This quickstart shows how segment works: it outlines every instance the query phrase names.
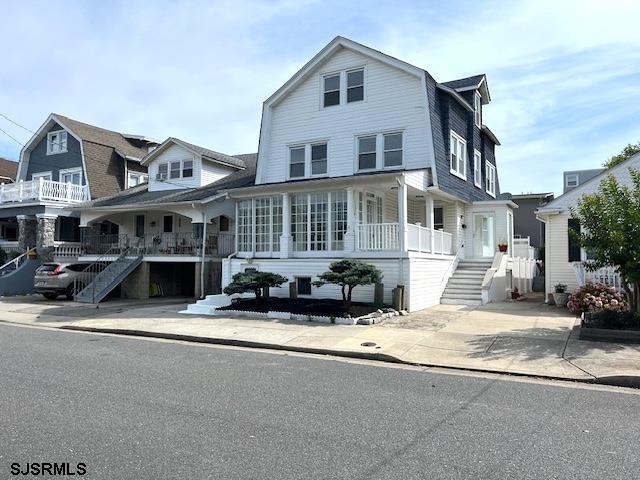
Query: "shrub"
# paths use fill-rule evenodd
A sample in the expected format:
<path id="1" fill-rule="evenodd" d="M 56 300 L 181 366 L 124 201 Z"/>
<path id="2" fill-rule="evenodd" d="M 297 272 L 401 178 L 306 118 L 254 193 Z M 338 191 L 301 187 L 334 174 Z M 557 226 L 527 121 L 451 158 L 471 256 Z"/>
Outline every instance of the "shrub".
<path id="1" fill-rule="evenodd" d="M 279 287 L 289 280 L 281 275 L 269 272 L 262 272 L 251 270 L 250 271 L 237 273 L 232 278 L 232 282 L 224 288 L 223 292 L 228 295 L 239 293 L 252 292 L 256 295 L 256 300 L 260 300 L 264 299 L 262 292 L 264 288 L 273 287 Z"/>
<path id="2" fill-rule="evenodd" d="M 628 309 L 628 305 L 625 295 L 617 290 L 613 287 L 600 283 L 592 283 L 588 282 L 585 286 L 577 288 L 570 296 L 567 306 L 572 313 L 578 315 L 584 312 L 592 312 L 602 310 L 606 310 L 614 312 L 621 312 Z"/>
<path id="3" fill-rule="evenodd" d="M 318 280 L 313 283 L 315 287 L 320 287 L 326 284 L 335 284 L 341 286 L 342 297 L 345 311 L 349 312 L 352 304 L 352 292 L 355 287 L 359 285 L 368 285 L 380 282 L 383 277 L 382 273 L 377 267 L 359 260 L 346 259 L 330 263 L 329 270 L 321 274 Z"/>
<path id="4" fill-rule="evenodd" d="M 640 315 L 634 312 L 626 311 L 623 312 L 607 309 L 594 312 L 585 318 L 585 326 L 591 328 L 597 328 L 623 330 L 640 330 Z"/>

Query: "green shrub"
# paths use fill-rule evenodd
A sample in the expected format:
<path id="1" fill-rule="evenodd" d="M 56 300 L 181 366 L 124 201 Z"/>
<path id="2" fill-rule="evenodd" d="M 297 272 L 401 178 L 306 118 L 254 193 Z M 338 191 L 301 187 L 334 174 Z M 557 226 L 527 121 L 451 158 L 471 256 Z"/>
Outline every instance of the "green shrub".
<path id="1" fill-rule="evenodd" d="M 601 310 L 595 312 L 589 313 L 585 320 L 587 327 L 608 329 L 627 330 L 640 330 L 640 315 L 634 312 L 626 311 Z"/>
<path id="2" fill-rule="evenodd" d="M 222 290 L 227 295 L 237 294 L 249 292 L 253 292 L 256 296 L 256 300 L 260 300 L 264 299 L 262 292 L 264 288 L 279 287 L 288 281 L 287 278 L 275 273 L 250 270 L 251 271 L 237 273 L 232 278 L 232 282 Z"/>
<path id="3" fill-rule="evenodd" d="M 322 273 L 317 281 L 313 282 L 313 286 L 320 287 L 326 284 L 335 284 L 341 286 L 342 297 L 345 311 L 349 312 L 352 304 L 352 292 L 355 287 L 359 285 L 368 285 L 382 282 L 383 275 L 381 271 L 375 266 L 359 260 L 346 259 L 330 263 L 329 271 Z"/>

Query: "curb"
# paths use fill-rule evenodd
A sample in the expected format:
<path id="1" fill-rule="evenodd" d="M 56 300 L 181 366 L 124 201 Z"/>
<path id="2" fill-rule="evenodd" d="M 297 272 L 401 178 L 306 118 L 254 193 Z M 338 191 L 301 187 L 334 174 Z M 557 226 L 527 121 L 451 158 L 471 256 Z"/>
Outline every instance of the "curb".
<path id="1" fill-rule="evenodd" d="M 635 388 L 640 388 L 640 377 L 626 376 L 620 376 L 594 377 L 590 379 L 568 378 L 512 372 L 466 367 L 462 367 L 406 361 L 394 356 L 382 353 L 324 349 L 325 348 L 301 347 L 233 339 L 208 337 L 146 331 L 140 330 L 74 326 L 67 325 L 56 328 L 60 330 L 79 331 L 120 335 L 124 336 L 154 338 L 196 343 L 231 346 L 249 348 L 296 352 L 339 357 L 379 361 L 388 363 L 471 372 L 485 373 L 517 377 L 573 382 Z"/>

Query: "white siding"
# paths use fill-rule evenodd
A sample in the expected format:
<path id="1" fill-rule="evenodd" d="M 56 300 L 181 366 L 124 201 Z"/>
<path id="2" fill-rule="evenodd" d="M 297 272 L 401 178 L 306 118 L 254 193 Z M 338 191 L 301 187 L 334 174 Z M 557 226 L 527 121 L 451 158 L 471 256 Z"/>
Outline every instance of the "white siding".
<path id="1" fill-rule="evenodd" d="M 324 140 L 328 140 L 328 174 L 333 177 L 353 175 L 356 163 L 356 136 L 392 130 L 404 130 L 404 158 L 406 168 L 413 169 L 430 167 L 432 163 L 431 133 L 428 129 L 428 114 L 425 95 L 421 79 L 395 68 L 349 50 L 341 49 L 273 108 L 268 142 L 269 150 L 260 152 L 260 171 L 264 176 L 260 183 L 281 182 L 287 179 L 288 145 Z M 321 79 L 323 74 L 361 66 L 365 66 L 365 101 L 325 108 L 321 108 Z"/>
<path id="2" fill-rule="evenodd" d="M 508 231 L 507 214 L 512 209 L 502 203 L 497 205 L 466 205 L 464 213 L 464 220 L 467 228 L 464 230 L 465 258 L 473 258 L 477 257 L 474 247 L 475 219 L 475 215 L 480 213 L 491 214 L 494 216 L 494 231 L 495 251 L 498 252 L 497 244 L 503 240 L 508 241 L 510 234 Z"/>
<path id="3" fill-rule="evenodd" d="M 577 278 L 571 263 L 568 260 L 568 245 L 569 241 L 568 230 L 568 226 L 569 214 L 548 216 L 546 225 L 545 266 L 545 274 L 546 292 L 549 293 L 553 292 L 554 285 L 561 283 L 567 285 L 569 293 L 578 286 Z"/>
<path id="4" fill-rule="evenodd" d="M 409 281 L 407 285 L 407 289 L 409 306 L 410 311 L 420 310 L 441 303 L 439 302 L 447 282 L 453 271 L 452 264 L 454 261 L 454 257 L 444 257 L 440 259 L 428 258 L 411 258 L 409 262 Z"/>
<path id="5" fill-rule="evenodd" d="M 200 186 L 204 186 L 219 180 L 232 173 L 238 170 L 233 168 L 224 166 L 214 162 L 203 160 L 202 165 L 202 170 L 200 178 Z"/>

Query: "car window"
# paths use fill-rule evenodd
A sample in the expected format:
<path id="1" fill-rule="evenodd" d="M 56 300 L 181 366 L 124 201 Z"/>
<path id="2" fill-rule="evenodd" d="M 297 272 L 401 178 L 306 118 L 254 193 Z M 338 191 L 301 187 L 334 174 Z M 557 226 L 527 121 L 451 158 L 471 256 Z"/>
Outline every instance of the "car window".
<path id="1" fill-rule="evenodd" d="M 67 266 L 66 269 L 72 271 L 76 272 L 80 272 L 86 269 L 89 265 L 88 263 L 80 263 L 76 264 L 72 264 Z"/>
<path id="2" fill-rule="evenodd" d="M 37 270 L 40 272 L 48 272 L 53 271 L 60 265 L 58 264 L 50 263 L 52 264 L 44 264 L 40 266 Z"/>

